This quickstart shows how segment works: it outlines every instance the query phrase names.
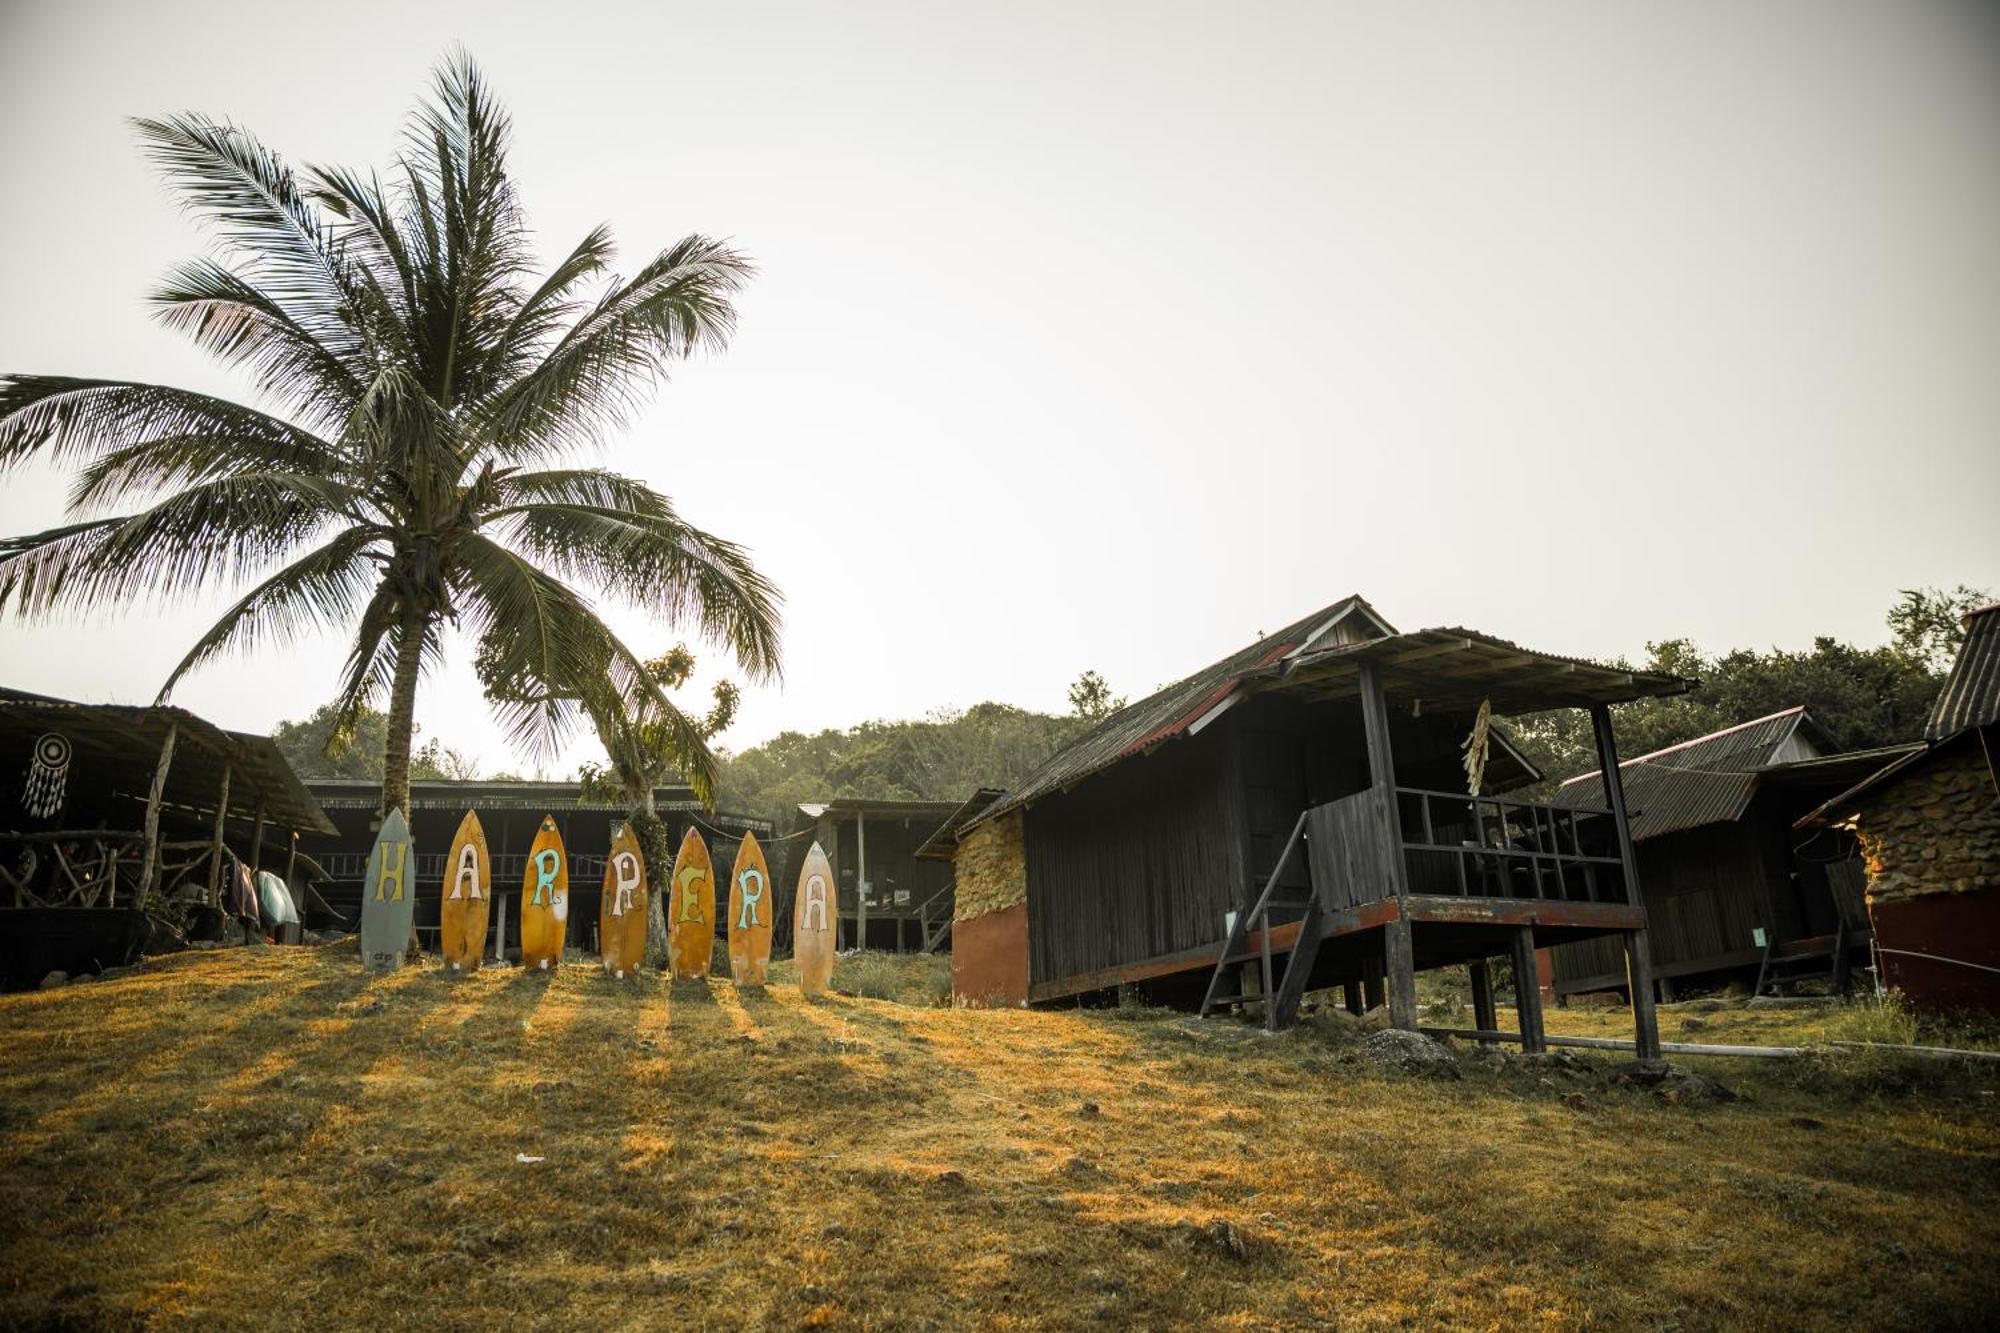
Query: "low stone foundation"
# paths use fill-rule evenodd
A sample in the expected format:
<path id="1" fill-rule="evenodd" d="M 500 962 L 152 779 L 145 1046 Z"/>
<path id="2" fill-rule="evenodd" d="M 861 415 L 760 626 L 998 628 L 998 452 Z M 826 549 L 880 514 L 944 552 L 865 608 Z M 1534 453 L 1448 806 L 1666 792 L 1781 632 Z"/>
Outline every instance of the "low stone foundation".
<path id="1" fill-rule="evenodd" d="M 954 998 L 958 1002 L 981 1007 L 1025 1007 L 1029 996 L 1027 905 L 1023 901 L 1010 907 L 953 923 L 952 968 Z"/>

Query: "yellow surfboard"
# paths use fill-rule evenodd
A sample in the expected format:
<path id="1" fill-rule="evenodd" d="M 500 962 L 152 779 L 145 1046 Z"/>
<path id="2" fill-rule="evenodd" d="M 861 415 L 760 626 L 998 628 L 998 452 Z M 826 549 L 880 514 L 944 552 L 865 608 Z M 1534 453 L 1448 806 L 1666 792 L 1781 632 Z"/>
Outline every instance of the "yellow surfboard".
<path id="1" fill-rule="evenodd" d="M 487 842 L 476 812 L 468 811 L 463 817 L 445 864 L 440 915 L 440 950 L 448 971 L 472 971 L 480 966 L 488 928 L 491 888 L 491 863 Z"/>
<path id="2" fill-rule="evenodd" d="M 838 918 L 838 899 L 831 865 L 822 847 L 814 841 L 802 864 L 794 910 L 793 949 L 801 991 L 808 996 L 825 993 L 829 987 L 833 969 Z"/>
<path id="3" fill-rule="evenodd" d="M 746 831 L 741 842 L 731 876 L 727 923 L 728 946 L 732 978 L 738 986 L 764 986 L 770 956 L 774 905 L 767 862 L 753 834 Z"/>
<path id="4" fill-rule="evenodd" d="M 568 862 L 561 835 L 552 817 L 545 816 L 531 845 L 524 873 L 520 926 L 523 967 L 534 969 L 552 969 L 560 964 L 565 937 L 568 906 Z"/>
<path id="5" fill-rule="evenodd" d="M 606 971 L 618 979 L 636 975 L 645 956 L 649 908 L 649 893 L 642 850 L 629 825 L 621 824 L 611 843 L 605 863 L 599 934 L 601 954 Z"/>
<path id="6" fill-rule="evenodd" d="M 715 898 L 711 857 L 697 830 L 690 827 L 677 854 L 673 870 L 668 925 L 670 970 L 673 980 L 704 978 L 709 972 L 713 946 Z"/>

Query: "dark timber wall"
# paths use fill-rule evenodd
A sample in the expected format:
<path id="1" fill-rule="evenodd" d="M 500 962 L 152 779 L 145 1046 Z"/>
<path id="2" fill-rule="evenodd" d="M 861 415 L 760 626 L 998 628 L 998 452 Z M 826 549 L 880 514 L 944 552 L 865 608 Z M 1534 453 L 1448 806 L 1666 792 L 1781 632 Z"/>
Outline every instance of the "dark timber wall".
<path id="1" fill-rule="evenodd" d="M 1139 963 L 1223 940 L 1228 911 L 1246 909 L 1271 872 L 1301 811 L 1366 788 L 1369 776 L 1359 711 L 1351 702 L 1309 704 L 1269 694 L 1240 704 L 1194 737 L 1167 743 L 1149 755 L 1131 758 L 1069 790 L 1035 802 L 1026 813 L 1030 976 L 1035 985 Z M 1468 717 L 1395 718 L 1398 778 L 1406 783 L 1455 789 L 1464 785 L 1457 747 L 1471 725 Z M 1287 874 L 1288 883 L 1302 888 L 1309 880 L 1302 856 Z"/>

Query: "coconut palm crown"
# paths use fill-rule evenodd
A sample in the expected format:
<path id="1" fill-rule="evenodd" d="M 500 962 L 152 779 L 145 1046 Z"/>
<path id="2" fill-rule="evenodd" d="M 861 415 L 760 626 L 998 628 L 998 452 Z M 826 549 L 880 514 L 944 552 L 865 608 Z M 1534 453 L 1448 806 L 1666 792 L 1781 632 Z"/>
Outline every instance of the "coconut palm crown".
<path id="1" fill-rule="evenodd" d="M 174 271 L 152 298 L 159 319 L 254 378 L 263 409 L 165 385 L 33 374 L 0 376 L 0 470 L 36 457 L 79 465 L 65 526 L 0 542 L 0 608 L 30 617 L 146 598 L 170 603 L 221 583 L 247 589 L 185 655 L 159 694 L 217 655 L 329 630 L 353 633 L 337 702 L 348 720 L 387 697 L 384 807 L 407 807 L 414 700 L 420 676 L 439 660 L 446 623 L 472 638 L 489 697 L 512 742 L 545 755 L 581 724 L 664 728 L 699 793 L 711 792 L 715 765 L 696 721 L 683 716 L 593 607 L 592 595 L 611 595 L 725 648 L 752 680 L 778 675 L 778 594 L 738 546 L 693 528 L 647 484 L 578 462 L 623 423 L 674 360 L 725 345 L 749 262 L 723 243 L 697 235 L 681 240 L 626 277 L 611 276 L 612 237 L 599 226 L 537 281 L 518 198 L 505 169 L 509 122 L 474 65 L 461 55 L 440 67 L 431 99 L 417 110 L 389 179 L 323 166 L 294 171 L 240 127 L 190 114 L 134 122 L 143 145 L 189 210 L 214 225 L 220 252 Z"/>

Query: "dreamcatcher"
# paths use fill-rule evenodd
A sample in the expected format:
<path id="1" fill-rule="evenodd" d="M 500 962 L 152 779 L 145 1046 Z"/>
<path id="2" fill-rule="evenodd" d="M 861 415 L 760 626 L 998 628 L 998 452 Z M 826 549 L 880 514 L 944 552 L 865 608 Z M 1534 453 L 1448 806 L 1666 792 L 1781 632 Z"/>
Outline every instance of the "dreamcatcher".
<path id="1" fill-rule="evenodd" d="M 39 819 L 51 818 L 63 805 L 72 750 L 71 743 L 61 733 L 51 732 L 40 737 L 34 744 L 23 794 L 23 804 L 29 815 Z"/>

